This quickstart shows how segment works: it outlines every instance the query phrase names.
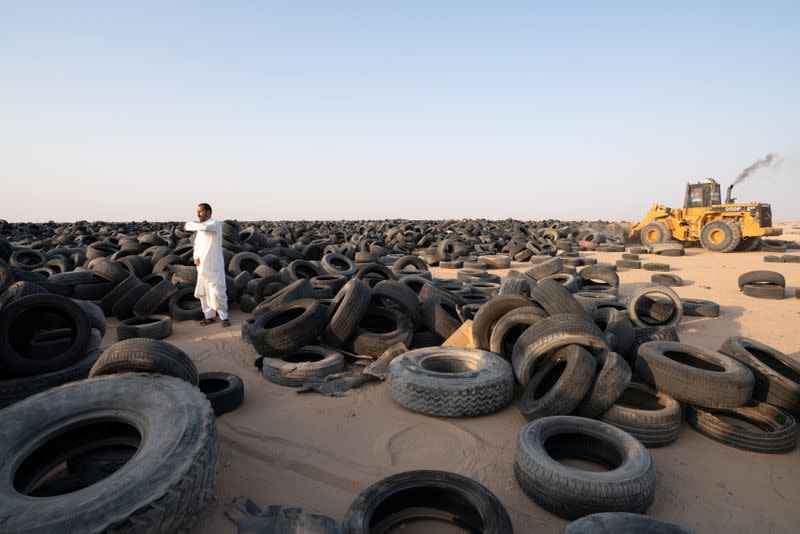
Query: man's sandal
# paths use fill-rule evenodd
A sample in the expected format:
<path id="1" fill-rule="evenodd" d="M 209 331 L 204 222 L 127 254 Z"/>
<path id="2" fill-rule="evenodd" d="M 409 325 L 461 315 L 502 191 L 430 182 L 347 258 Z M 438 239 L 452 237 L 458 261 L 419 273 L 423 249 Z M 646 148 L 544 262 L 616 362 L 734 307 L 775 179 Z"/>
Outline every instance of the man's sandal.
<path id="1" fill-rule="evenodd" d="M 222 327 L 230 327 L 231 325 L 229 319 L 226 319 L 222 320 Z"/>
<path id="2" fill-rule="evenodd" d="M 214 322 L 214 319 L 212 318 L 205 318 L 199 322 L 199 325 L 204 326 L 205 326 Z"/>

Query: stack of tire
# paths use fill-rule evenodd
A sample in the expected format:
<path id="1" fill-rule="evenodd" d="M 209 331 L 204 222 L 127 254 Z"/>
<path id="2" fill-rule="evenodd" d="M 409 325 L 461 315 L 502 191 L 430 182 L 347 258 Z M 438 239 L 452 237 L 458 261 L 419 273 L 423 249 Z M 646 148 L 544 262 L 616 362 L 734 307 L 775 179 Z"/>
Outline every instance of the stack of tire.
<path id="1" fill-rule="evenodd" d="M 786 298 L 786 281 L 784 276 L 780 273 L 773 271 L 759 270 L 744 273 L 738 277 L 738 285 L 741 292 L 745 295 L 750 297 L 762 299 L 779 300 Z"/>
<path id="2" fill-rule="evenodd" d="M 105 321 L 102 313 L 95 305 L 85 301 L 76 301 L 61 295 L 43 292 L 28 293 L 28 287 L 17 284 L 17 295 L 0 309 L 0 408 L 10 405 L 27 397 L 55 386 L 87 377 L 92 366 L 100 355 L 100 344 L 105 331 Z"/>

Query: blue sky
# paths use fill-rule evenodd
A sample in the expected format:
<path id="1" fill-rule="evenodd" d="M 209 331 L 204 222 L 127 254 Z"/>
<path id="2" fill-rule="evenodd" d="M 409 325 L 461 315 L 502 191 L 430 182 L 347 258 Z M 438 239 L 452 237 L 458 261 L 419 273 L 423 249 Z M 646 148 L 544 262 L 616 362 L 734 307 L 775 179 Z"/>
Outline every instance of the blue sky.
<path id="1" fill-rule="evenodd" d="M 800 55 L 800 4 L 788 2 L 552 2 L 0 2 L 0 217 L 12 220 L 166 220 L 192 218 L 195 203 L 207 200 L 220 218 L 259 219 L 512 217 L 610 219 L 642 217 L 652 202 L 682 204 L 684 183 L 708 175 L 727 185 L 743 167 L 773 151 L 781 155 L 782 165 L 754 176 L 735 189 L 739 201 L 771 201 L 776 219 L 800 218 Z"/>

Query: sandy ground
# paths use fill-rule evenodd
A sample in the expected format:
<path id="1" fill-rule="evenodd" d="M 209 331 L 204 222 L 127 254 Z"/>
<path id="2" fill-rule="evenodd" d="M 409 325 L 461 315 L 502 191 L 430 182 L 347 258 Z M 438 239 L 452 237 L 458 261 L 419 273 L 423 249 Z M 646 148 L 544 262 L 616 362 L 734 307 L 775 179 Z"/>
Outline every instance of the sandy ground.
<path id="1" fill-rule="evenodd" d="M 526 423 L 515 400 L 501 412 L 474 418 L 444 419 L 409 412 L 391 401 L 384 383 L 372 382 L 337 399 L 314 393 L 297 394 L 295 390 L 269 383 L 251 367 L 256 353 L 240 339 L 239 326 L 248 315 L 237 311 L 232 314 L 233 328 L 223 330 L 218 324 L 203 328 L 193 323 L 176 323 L 170 341 L 190 354 L 201 371 L 229 371 L 243 376 L 247 396 L 241 409 L 217 418 L 220 439 L 220 477 L 214 498 L 192 532 L 205 534 L 236 532 L 236 527 L 223 513 L 224 507 L 239 495 L 248 496 L 261 506 L 280 504 L 328 515 L 341 522 L 351 501 L 367 486 L 388 475 L 415 469 L 441 469 L 472 477 L 492 490 L 507 507 L 516 532 L 558 533 L 568 522 L 544 510 L 525 495 L 514 480 L 512 464 L 517 433 Z M 761 455 L 728 447 L 701 436 L 685 423 L 677 442 L 663 449 L 651 449 L 657 468 L 657 491 L 650 515 L 674 522 L 698 533 L 792 533 L 800 531 L 800 448 L 784 455 Z M 722 306 L 719 319 L 686 318 L 677 329 L 683 341 L 716 350 L 731 335 L 746 335 L 767 343 L 800 359 L 800 300 L 793 297 L 800 284 L 800 263 L 763 263 L 764 252 L 714 254 L 692 247 L 684 257 L 663 258 L 687 284 L 677 289 L 680 296 L 715 300 Z M 740 273 L 760 268 L 783 272 L 792 297 L 781 301 L 757 300 L 740 294 L 736 281 Z M 627 295 L 650 280 L 651 273 L 643 270 L 620 270 L 621 294 Z M 800 223 L 785 223 L 785 238 L 800 241 Z M 615 263 L 620 253 L 584 253 L 602 263 Z M 455 271 L 433 269 L 436 277 L 454 277 Z M 115 342 L 114 328 L 109 328 L 104 346 Z"/>

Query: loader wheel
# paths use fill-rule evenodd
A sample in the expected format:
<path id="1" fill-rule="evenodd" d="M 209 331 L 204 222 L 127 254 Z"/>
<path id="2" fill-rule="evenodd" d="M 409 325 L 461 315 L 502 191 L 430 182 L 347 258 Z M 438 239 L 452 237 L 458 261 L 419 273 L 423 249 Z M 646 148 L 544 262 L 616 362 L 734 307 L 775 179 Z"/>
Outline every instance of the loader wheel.
<path id="1" fill-rule="evenodd" d="M 641 242 L 645 245 L 650 245 L 670 239 L 673 236 L 671 232 L 664 222 L 651 222 L 644 226 L 641 231 Z"/>
<path id="2" fill-rule="evenodd" d="M 741 231 L 738 225 L 732 222 L 721 220 L 717 220 L 707 224 L 702 228 L 701 235 L 701 244 L 705 249 L 713 251 L 726 253 L 731 252 L 737 248 L 741 242 Z"/>
<path id="3" fill-rule="evenodd" d="M 761 243 L 761 237 L 746 237 L 742 239 L 740 244 L 737 248 L 737 251 L 747 252 L 756 250 L 760 247 Z"/>

